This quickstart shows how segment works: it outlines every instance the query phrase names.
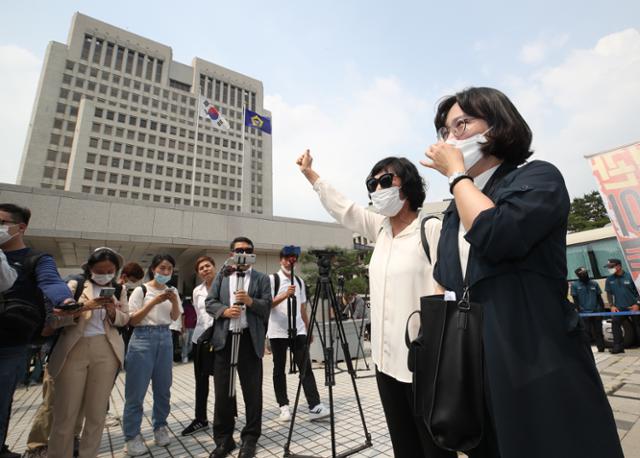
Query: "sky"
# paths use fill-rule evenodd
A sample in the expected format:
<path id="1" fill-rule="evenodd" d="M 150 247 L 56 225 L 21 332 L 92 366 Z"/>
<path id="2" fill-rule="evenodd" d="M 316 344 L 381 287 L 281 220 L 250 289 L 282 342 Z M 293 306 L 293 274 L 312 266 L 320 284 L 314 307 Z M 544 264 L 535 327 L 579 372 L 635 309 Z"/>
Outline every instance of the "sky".
<path id="1" fill-rule="evenodd" d="M 513 2 L 499 1 L 453 2 L 353 0 L 242 2 L 200 1 L 33 1 L 0 2 L 0 136 L 3 148 L 0 157 L 0 182 L 15 183 L 46 47 L 50 41 L 66 42 L 72 16 L 77 11 L 172 47 L 174 60 L 187 64 L 197 56 L 263 81 L 265 95 L 264 105 L 273 115 L 273 203 L 274 215 L 331 221 L 294 161 L 307 148 L 311 150 L 315 170 L 345 195 L 364 206 L 368 201 L 364 182 L 373 164 L 386 156 L 405 156 L 417 165 L 429 186 L 427 201 L 439 201 L 450 197 L 445 178 L 417 163 L 435 140 L 433 121 L 438 99 L 470 86 L 492 86 L 504 92 L 512 100 L 534 131 L 532 159 L 549 160 L 562 171 L 572 198 L 596 189 L 585 155 L 640 141 L 640 2 L 633 0 L 598 2 L 559 1 Z"/>

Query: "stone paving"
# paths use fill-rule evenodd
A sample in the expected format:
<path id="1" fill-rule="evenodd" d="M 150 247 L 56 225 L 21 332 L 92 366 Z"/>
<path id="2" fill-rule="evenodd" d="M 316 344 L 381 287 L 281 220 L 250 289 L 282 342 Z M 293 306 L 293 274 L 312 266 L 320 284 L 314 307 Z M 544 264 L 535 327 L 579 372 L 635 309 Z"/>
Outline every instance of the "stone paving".
<path id="1" fill-rule="evenodd" d="M 614 412 L 618 429 L 627 458 L 640 457 L 640 361 L 640 349 L 632 349 L 623 354 L 595 353 L 595 357 Z M 174 437 L 169 447 L 161 448 L 154 445 L 151 423 L 151 396 L 147 395 L 142 430 L 151 457 L 206 457 L 214 447 L 211 429 L 186 438 L 180 437 L 180 433 L 191 421 L 193 414 L 193 369 L 191 363 L 174 365 L 174 381 L 172 391 L 172 407 L 168 425 Z M 364 444 L 365 438 L 350 377 L 347 372 L 337 372 L 334 393 L 337 453 Z M 357 457 L 389 457 L 393 454 L 372 371 L 358 370 L 356 382 L 362 405 L 367 429 L 371 435 L 373 446 L 353 455 Z M 289 427 L 277 421 L 278 410 L 270 377 L 272 367 L 271 356 L 266 356 L 264 360 L 265 383 L 263 389 L 264 402 L 263 421 L 263 432 L 257 452 L 258 457 L 282 457 Z M 331 457 L 330 426 L 329 421 L 309 422 L 306 413 L 307 407 L 302 396 L 290 448 L 292 454 Z M 32 418 L 41 400 L 41 388 L 37 386 L 26 389 L 20 387 L 15 394 L 11 423 L 7 443 L 12 450 L 20 453 L 24 450 Z M 123 457 L 123 438 L 120 426 L 105 428 L 99 457 Z M 117 415 L 122 414 L 125 374 L 121 374 L 112 393 L 111 406 Z M 324 370 L 320 364 L 314 364 L 314 371 L 323 402 L 328 403 L 327 389 L 324 385 Z M 244 422 L 244 406 L 239 392 L 239 416 L 235 438 L 239 443 L 239 432 Z M 288 375 L 290 399 L 293 406 L 297 382 L 296 375 Z M 213 400 L 210 396 L 209 414 L 212 419 Z M 365 369 L 361 359 L 357 368 Z M 237 449 L 230 456 L 237 457 Z"/>

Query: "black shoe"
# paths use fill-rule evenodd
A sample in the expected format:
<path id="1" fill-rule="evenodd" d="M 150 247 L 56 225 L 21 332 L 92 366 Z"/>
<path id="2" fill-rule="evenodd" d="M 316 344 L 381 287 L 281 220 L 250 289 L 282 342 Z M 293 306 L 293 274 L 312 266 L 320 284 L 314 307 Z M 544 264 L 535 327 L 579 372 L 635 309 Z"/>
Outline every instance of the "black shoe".
<path id="1" fill-rule="evenodd" d="M 74 457 L 78 457 L 79 455 L 80 439 L 78 437 L 74 437 L 73 455 Z"/>
<path id="2" fill-rule="evenodd" d="M 209 456 L 209 458 L 224 458 L 232 451 L 237 447 L 234 441 L 231 442 L 217 446 Z"/>
<path id="3" fill-rule="evenodd" d="M 4 444 L 0 449 L 0 458 L 20 458 L 22 454 L 11 452 L 6 444 Z"/>
<path id="4" fill-rule="evenodd" d="M 238 456 L 238 458 L 254 458 L 256 454 L 256 444 L 248 443 L 244 444 L 242 444 Z"/>
<path id="5" fill-rule="evenodd" d="M 598 352 L 601 353 L 605 351 L 604 347 L 600 347 L 602 348 L 598 348 Z"/>
<path id="6" fill-rule="evenodd" d="M 208 428 L 208 421 L 201 421 L 196 419 L 192 421 L 190 425 L 182 431 L 181 436 L 188 436 L 200 431 L 204 430 Z"/>
<path id="7" fill-rule="evenodd" d="M 622 348 L 612 348 L 610 351 L 611 354 L 614 354 L 625 353 L 625 350 Z"/>

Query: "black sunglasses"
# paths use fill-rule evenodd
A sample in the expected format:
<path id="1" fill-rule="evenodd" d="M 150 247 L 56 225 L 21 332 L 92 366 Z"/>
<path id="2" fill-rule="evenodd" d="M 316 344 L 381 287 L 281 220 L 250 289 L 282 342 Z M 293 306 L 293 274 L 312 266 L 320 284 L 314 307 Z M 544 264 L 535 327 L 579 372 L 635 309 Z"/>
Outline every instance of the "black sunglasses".
<path id="1" fill-rule="evenodd" d="M 239 254 L 252 254 L 253 252 L 253 248 L 235 248 L 233 251 L 234 253 Z"/>
<path id="2" fill-rule="evenodd" d="M 377 178 L 371 177 L 366 180 L 366 186 L 369 193 L 375 192 L 379 184 L 382 189 L 386 189 L 391 187 L 395 174 L 391 173 L 386 173 Z"/>

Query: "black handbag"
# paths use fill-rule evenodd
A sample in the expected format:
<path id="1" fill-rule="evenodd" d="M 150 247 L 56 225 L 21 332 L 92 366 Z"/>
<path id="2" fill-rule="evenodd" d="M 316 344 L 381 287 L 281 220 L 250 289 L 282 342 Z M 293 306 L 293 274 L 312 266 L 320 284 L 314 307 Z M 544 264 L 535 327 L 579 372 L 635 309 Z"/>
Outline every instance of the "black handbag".
<path id="1" fill-rule="evenodd" d="M 445 301 L 443 295 L 437 295 L 421 297 L 420 310 L 412 313 L 407 322 L 405 340 L 409 350 L 408 366 L 413 375 L 412 386 L 413 390 L 415 415 L 422 418 L 435 444 L 442 449 L 454 451 L 467 451 L 476 447 L 482 438 L 484 427 L 484 387 L 482 325 L 483 317 L 481 304 L 470 302 L 467 288 L 461 301 Z M 410 341 L 408 331 L 409 321 L 414 313 L 420 313 L 420 332 L 416 340 Z"/>

